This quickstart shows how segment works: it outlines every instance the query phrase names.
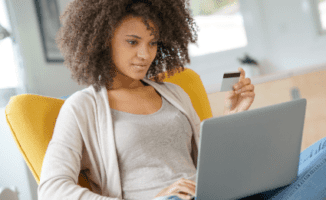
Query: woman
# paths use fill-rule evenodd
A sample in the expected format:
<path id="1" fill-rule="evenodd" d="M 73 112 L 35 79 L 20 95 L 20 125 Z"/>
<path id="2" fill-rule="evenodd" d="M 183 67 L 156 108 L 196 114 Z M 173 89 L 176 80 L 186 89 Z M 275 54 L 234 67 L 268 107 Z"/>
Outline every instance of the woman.
<path id="1" fill-rule="evenodd" d="M 155 76 L 168 69 L 170 75 L 184 69 L 185 63 L 190 63 L 188 52 L 188 42 L 196 43 L 195 25 L 184 0 L 145 0 L 141 1 L 129 0 L 75 0 L 69 4 L 61 19 L 63 26 L 59 31 L 56 40 L 65 60 L 64 64 L 71 70 L 73 79 L 90 87 L 72 94 L 64 103 L 57 119 L 52 139 L 49 144 L 43 163 L 40 184 L 38 189 L 39 199 L 106 199 L 110 200 L 125 199 L 150 199 L 176 196 L 183 199 L 190 199 L 195 196 L 196 176 L 196 161 L 195 152 L 198 145 L 200 120 L 191 103 L 189 96 L 178 85 L 162 82 L 164 76 Z M 240 81 L 234 86 L 235 90 L 228 93 L 225 100 L 224 115 L 249 109 L 255 97 L 254 88 L 249 78 L 245 78 L 245 72 L 240 67 L 241 75 Z M 84 173 L 89 181 L 92 191 L 77 185 L 79 173 Z M 150 80 L 153 76 L 155 81 Z"/>

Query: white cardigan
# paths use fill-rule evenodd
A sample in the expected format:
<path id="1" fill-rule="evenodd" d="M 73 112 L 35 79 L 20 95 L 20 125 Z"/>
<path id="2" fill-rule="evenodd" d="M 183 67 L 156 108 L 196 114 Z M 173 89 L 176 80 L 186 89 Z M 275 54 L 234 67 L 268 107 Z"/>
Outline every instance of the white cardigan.
<path id="1" fill-rule="evenodd" d="M 112 125 L 111 114 L 106 87 L 102 86 L 100 92 L 95 92 L 94 86 L 90 86 L 74 93 L 66 100 L 61 109 L 58 116 L 51 141 L 48 146 L 43 162 L 39 187 L 38 188 L 38 200 L 56 200 L 60 199 L 79 200 L 122 200 L 122 191 L 115 142 Z M 192 151 L 191 156 L 197 169 L 197 163 L 200 127 L 201 122 L 196 112 L 187 93 L 178 85 L 166 82 L 160 84 L 145 78 L 142 80 L 152 86 L 173 105 L 181 111 L 189 119 L 194 134 L 192 140 Z M 99 185 L 91 184 L 92 191 L 77 185 L 79 173 L 84 169 L 92 169 L 92 177 L 87 177 Z"/>

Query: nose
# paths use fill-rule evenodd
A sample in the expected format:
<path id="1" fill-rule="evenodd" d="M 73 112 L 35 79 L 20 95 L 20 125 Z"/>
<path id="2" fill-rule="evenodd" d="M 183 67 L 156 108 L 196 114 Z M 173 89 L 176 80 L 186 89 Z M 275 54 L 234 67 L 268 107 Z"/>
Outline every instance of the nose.
<path id="1" fill-rule="evenodd" d="M 138 50 L 137 54 L 139 55 L 137 56 L 145 60 L 149 59 L 150 55 L 149 49 L 146 45 L 142 45 Z"/>

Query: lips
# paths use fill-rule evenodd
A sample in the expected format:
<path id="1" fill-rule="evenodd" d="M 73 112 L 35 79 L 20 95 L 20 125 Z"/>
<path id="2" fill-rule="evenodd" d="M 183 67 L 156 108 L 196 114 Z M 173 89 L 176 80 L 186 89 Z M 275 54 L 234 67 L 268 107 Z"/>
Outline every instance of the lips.
<path id="1" fill-rule="evenodd" d="M 134 68 L 139 69 L 146 69 L 146 66 L 140 65 L 132 65 Z"/>
<path id="2" fill-rule="evenodd" d="M 131 65 L 142 66 L 147 66 L 146 62 L 145 64 L 133 64 Z"/>

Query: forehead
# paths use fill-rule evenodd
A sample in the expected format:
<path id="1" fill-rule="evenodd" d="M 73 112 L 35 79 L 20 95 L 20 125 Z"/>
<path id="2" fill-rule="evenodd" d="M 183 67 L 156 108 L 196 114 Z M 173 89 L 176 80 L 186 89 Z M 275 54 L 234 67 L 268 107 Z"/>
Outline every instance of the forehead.
<path id="1" fill-rule="evenodd" d="M 151 32 L 151 30 L 147 30 L 147 28 L 145 24 L 143 23 L 142 19 L 143 18 L 130 16 L 131 17 L 128 17 L 123 20 L 122 21 L 116 29 L 116 34 L 119 36 L 123 36 L 133 34 L 139 34 L 143 36 L 150 36 Z M 151 25 L 149 26 L 155 30 L 157 30 L 155 25 L 152 21 L 148 20 L 148 24 Z M 153 36 L 154 38 L 154 35 Z"/>

